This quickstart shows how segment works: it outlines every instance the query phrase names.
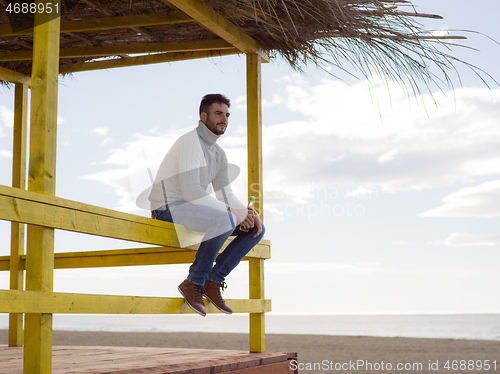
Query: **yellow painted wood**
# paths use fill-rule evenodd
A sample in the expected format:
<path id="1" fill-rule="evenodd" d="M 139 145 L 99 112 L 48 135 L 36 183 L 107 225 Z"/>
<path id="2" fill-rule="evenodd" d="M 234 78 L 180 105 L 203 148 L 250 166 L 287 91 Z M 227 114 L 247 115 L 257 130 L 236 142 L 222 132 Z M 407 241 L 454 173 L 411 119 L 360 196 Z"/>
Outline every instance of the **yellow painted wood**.
<path id="1" fill-rule="evenodd" d="M 193 20 L 185 17 L 180 17 L 179 14 L 149 14 L 145 15 L 132 15 L 117 17 L 107 17 L 83 20 L 81 21 L 65 21 L 61 22 L 60 33 L 76 32 L 97 31 L 112 29 L 128 28 L 144 26 L 152 26 L 193 22 Z M 0 28 L 0 35 L 5 36 L 20 36 L 33 34 L 33 28 L 28 28 L 14 31 L 11 25 L 2 25 Z"/>
<path id="2" fill-rule="evenodd" d="M 0 219 L 29 223 L 34 222 L 38 225 L 43 225 L 48 222 L 53 222 L 52 220 L 42 221 L 33 220 L 31 221 L 24 221 L 20 219 L 22 212 L 18 210 L 20 204 L 28 204 L 32 203 L 39 204 L 49 209 L 50 207 L 65 209 L 77 212 L 82 212 L 110 218 L 115 218 L 119 220 L 150 225 L 152 226 L 166 228 L 174 228 L 173 224 L 156 220 L 141 216 L 117 211 L 92 205 L 52 196 L 39 194 L 28 191 L 24 191 L 16 188 L 0 185 L 0 198 L 16 200 L 16 205 L 15 214 L 11 214 L 6 205 L 2 205 L 3 210 L 0 210 Z M 190 230 L 184 229 L 185 233 L 193 233 Z M 182 226 L 179 226 L 179 230 L 182 230 Z M 56 228 L 63 228 L 61 227 L 53 227 Z M 77 230 L 69 230 L 72 231 L 79 231 Z M 8 200 L 1 200 L 5 202 Z"/>
<path id="3" fill-rule="evenodd" d="M 24 189 L 26 188 L 26 162 L 27 140 L 27 121 L 28 99 L 28 85 L 20 83 L 15 83 L 14 108 L 14 128 L 13 151 L 13 160 L 12 183 L 13 187 Z"/>
<path id="4" fill-rule="evenodd" d="M 249 293 L 250 299 L 264 299 L 265 295 L 264 288 L 264 259 L 256 259 L 254 258 L 249 260 Z M 251 313 L 249 318 L 250 338 L 250 352 L 265 352 L 265 312 L 261 312 L 259 313 Z"/>
<path id="5" fill-rule="evenodd" d="M 14 83 L 19 83 L 24 84 L 29 86 L 31 83 L 31 79 L 30 77 L 9 69 L 2 67 L 0 67 L 0 80 L 6 81 Z M 0 35 L 2 35 L 1 32 Z"/>
<path id="6" fill-rule="evenodd" d="M 14 127 L 12 187 L 26 189 L 26 169 L 27 123 L 28 87 L 26 84 L 17 83 L 15 86 L 14 109 Z M 17 222 L 11 222 L 11 252 L 9 260 L 10 276 L 10 290 L 24 290 L 24 261 L 21 260 L 24 252 L 25 225 Z M 23 333 L 23 315 L 18 313 L 9 314 L 9 346 L 21 346 Z"/>
<path id="7" fill-rule="evenodd" d="M 31 92 L 31 111 L 30 156 L 28 179 L 28 189 L 39 194 L 54 195 L 55 191 L 57 115 L 58 74 L 59 64 L 60 17 L 54 17 L 47 13 L 35 13 L 35 23 L 33 41 L 33 54 Z M 54 256 L 54 229 L 40 226 L 28 225 L 27 236 L 26 279 L 26 290 L 33 291 L 53 291 Z M 52 315 L 38 311 L 25 315 L 25 326 L 24 373 L 47 374 L 51 373 L 52 353 Z M 52 5 L 61 9 L 60 0 L 52 0 Z M 37 0 L 36 4 L 42 3 L 48 0 Z"/>
<path id="8" fill-rule="evenodd" d="M 227 49 L 234 50 L 234 46 L 222 39 L 213 39 L 211 40 L 201 40 L 182 42 L 150 43 L 137 43 L 120 45 L 91 47 L 69 48 L 64 48 L 60 50 L 60 58 L 71 58 L 88 57 L 107 56 L 144 53 L 177 52 L 206 51 Z M 5 52 L 0 53 L 0 61 L 11 61 L 32 60 L 33 50 L 21 50 L 23 51 Z"/>
<path id="9" fill-rule="evenodd" d="M 24 357 L 23 364 L 24 368 L 22 372 L 27 374 L 36 373 L 50 374 L 52 366 L 52 314 L 28 313 L 25 316 L 25 323 L 24 348 L 23 353 Z"/>
<path id="10" fill-rule="evenodd" d="M 203 58 L 215 57 L 238 54 L 241 53 L 236 49 L 223 50 L 204 51 L 184 52 L 164 53 L 141 56 L 121 58 L 83 63 L 78 63 L 73 65 L 69 65 L 61 67 L 60 72 L 61 74 L 78 72 L 81 71 L 86 71 L 108 69 L 122 67 L 126 67 L 171 62 L 180 61 Z"/>
<path id="11" fill-rule="evenodd" d="M 194 313 L 185 303 L 182 297 L 172 298 L 104 295 L 25 291 L 0 290 L 0 313 L 23 313 L 66 314 L 70 313 L 77 314 L 175 314 Z M 238 299 L 225 300 L 233 309 L 235 313 L 265 313 L 271 310 L 271 300 L 257 299 L 252 300 Z M 218 309 L 205 300 L 205 304 L 209 313 L 219 313 Z"/>
<path id="12" fill-rule="evenodd" d="M 105 250 L 74 252 L 56 253 L 54 263 L 55 269 L 71 268 L 85 268 L 119 266 L 133 266 L 154 265 L 184 263 L 189 263 L 193 262 L 197 246 L 193 246 L 192 249 L 185 249 L 170 247 L 133 248 L 129 249 Z M 270 241 L 263 239 L 260 243 L 251 250 L 242 260 L 247 261 L 251 258 L 255 258 L 270 259 Z M 10 270 L 10 256 L 0 256 L 0 271 Z M 25 270 L 25 256 L 20 256 L 19 270 Z M 234 239 L 230 237 L 224 245 L 221 251 Z"/>
<path id="13" fill-rule="evenodd" d="M 267 62 L 269 61 L 269 56 L 255 40 L 208 5 L 204 2 L 197 0 L 160 0 L 169 5 L 173 5 L 214 33 L 225 40 L 232 44 L 242 52 L 247 53 L 256 53 Z"/>
<path id="14" fill-rule="evenodd" d="M 176 234 L 184 232 L 183 243 L 189 243 L 193 244 L 200 241 L 202 234 L 198 234 L 178 226 L 177 231 L 172 223 L 152 219 L 93 206 L 51 196 L 24 191 L 10 187 L 0 186 L 0 219 L 65 230 L 155 245 L 165 245 L 175 247 L 181 247 Z"/>
<path id="15" fill-rule="evenodd" d="M 257 54 L 253 53 L 248 53 L 246 62 L 247 78 L 247 137 L 248 159 L 248 195 L 256 195 L 255 208 L 263 220 L 264 216 L 263 207 L 262 133 L 261 76 L 261 60 Z M 264 299 L 264 259 L 249 259 L 249 271 L 250 299 Z M 250 314 L 249 325 L 250 323 L 250 352 L 265 352 L 265 313 Z"/>
<path id="16" fill-rule="evenodd" d="M 263 209 L 263 170 L 262 147 L 262 116 L 261 93 L 261 81 L 262 77 L 261 70 L 261 62 L 257 55 L 253 54 L 247 54 L 247 141 L 248 163 L 248 195 L 256 195 L 255 209 L 260 215 L 263 221 L 264 214 Z"/>

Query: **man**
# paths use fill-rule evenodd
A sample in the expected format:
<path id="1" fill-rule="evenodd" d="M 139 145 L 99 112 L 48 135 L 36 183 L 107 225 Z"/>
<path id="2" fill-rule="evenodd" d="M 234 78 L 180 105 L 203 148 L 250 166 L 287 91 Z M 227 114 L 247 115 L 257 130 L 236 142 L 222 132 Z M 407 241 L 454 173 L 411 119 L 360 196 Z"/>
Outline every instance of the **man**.
<path id="1" fill-rule="evenodd" d="M 200 119 L 197 128 L 181 136 L 170 149 L 159 167 L 149 199 L 151 201 L 152 217 L 158 219 L 183 225 L 191 230 L 205 233 L 187 277 L 178 287 L 186 302 L 194 311 L 203 316 L 207 315 L 201 296 L 208 298 L 221 312 L 232 314 L 232 309 L 225 303 L 220 291 L 226 287 L 225 278 L 238 264 L 241 260 L 263 237 L 265 230 L 259 215 L 255 212 L 247 209 L 245 204 L 238 200 L 231 190 L 227 159 L 224 151 L 216 142 L 225 132 L 228 127 L 230 100 L 221 94 L 210 94 L 203 97 L 199 111 Z M 236 236 L 221 254 L 216 256 L 229 236 Z M 208 190 L 210 183 L 215 191 L 216 199 L 211 196 Z M 239 229 L 240 222 L 250 229 L 248 233 Z"/>

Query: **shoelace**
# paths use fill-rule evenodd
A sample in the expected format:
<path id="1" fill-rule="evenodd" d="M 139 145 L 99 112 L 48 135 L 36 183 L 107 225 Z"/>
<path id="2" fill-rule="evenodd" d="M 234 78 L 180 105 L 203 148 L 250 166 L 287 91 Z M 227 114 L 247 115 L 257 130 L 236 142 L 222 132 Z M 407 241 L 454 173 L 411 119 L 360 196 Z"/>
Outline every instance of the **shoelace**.
<path id="1" fill-rule="evenodd" d="M 201 286 L 195 285 L 194 290 L 194 301 L 197 302 L 203 302 L 202 297 L 203 291 L 203 287 Z"/>
<path id="2" fill-rule="evenodd" d="M 224 300 L 221 293 L 222 292 L 227 288 L 227 285 L 225 281 L 224 281 L 221 283 L 217 284 L 217 290 L 219 298 L 224 302 Z"/>

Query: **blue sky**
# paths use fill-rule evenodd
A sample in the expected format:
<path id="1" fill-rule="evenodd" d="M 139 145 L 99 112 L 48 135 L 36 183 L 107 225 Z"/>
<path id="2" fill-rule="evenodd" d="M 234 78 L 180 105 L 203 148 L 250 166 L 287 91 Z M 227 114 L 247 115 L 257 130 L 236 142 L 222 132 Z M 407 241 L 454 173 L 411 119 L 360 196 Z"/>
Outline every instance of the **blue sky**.
<path id="1" fill-rule="evenodd" d="M 500 213 L 500 88 L 489 79 L 490 90 L 469 69 L 459 67 L 462 85 L 455 79 L 455 91 L 435 92 L 432 97 L 411 98 L 390 82 L 390 99 L 385 83 L 374 77 L 370 92 L 365 79 L 356 80 L 341 74 L 343 82 L 314 67 L 307 67 L 305 76 L 296 73 L 282 61 L 263 65 L 264 131 L 264 174 L 266 238 L 272 240 L 272 260 L 266 261 L 266 291 L 276 313 L 403 313 L 500 312 L 500 301 L 495 295 L 499 287 L 500 235 L 498 229 Z M 221 92 L 233 99 L 230 127 L 221 140 L 230 161 L 243 169 L 233 188 L 246 201 L 246 169 L 245 58 L 237 56 L 223 58 L 83 73 L 61 79 L 59 91 L 59 112 L 57 196 L 133 213 L 149 215 L 134 204 L 135 199 L 149 181 L 145 167 L 156 168 L 175 138 L 196 126 L 199 99 L 206 93 Z M 168 296 L 178 296 L 176 288 L 186 275 L 186 265 L 106 269 L 56 270 L 54 291 Z M 420 12 L 441 14 L 444 20 L 422 20 L 430 29 L 472 29 L 500 41 L 495 18 L 500 6 L 496 0 L 483 0 L 473 7 L 463 0 L 414 1 Z M 481 34 L 453 32 L 470 38 L 464 43 L 480 51 L 456 48 L 453 54 L 485 70 L 500 82 L 498 67 L 500 46 Z M 11 166 L 13 90 L 0 89 L 0 184 L 10 185 Z M 57 231 L 55 248 L 57 252 L 133 247 L 137 244 Z M 227 298 L 247 297 L 247 267 L 244 263 L 228 278 Z M 0 232 L 5 239 L 9 234 L 9 223 L 0 221 Z M 9 254 L 8 239 L 0 242 L 0 256 Z M 0 288 L 8 288 L 8 273 L 0 273 Z"/>

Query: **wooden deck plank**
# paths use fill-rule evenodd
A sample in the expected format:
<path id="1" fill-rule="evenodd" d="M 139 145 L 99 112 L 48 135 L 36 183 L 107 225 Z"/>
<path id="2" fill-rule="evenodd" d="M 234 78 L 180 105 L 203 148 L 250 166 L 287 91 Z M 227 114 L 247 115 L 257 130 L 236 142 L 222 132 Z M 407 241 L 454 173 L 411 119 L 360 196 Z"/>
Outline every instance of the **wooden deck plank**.
<path id="1" fill-rule="evenodd" d="M 118 347 L 53 346 L 53 359 L 52 374 L 102 374 L 112 372 L 116 374 L 151 374 L 156 373 L 197 374 L 213 374 L 217 373 L 244 374 L 290 374 L 289 360 L 296 357 L 296 354 L 271 352 L 257 353 L 250 353 L 246 351 L 198 349 Z M 23 347 L 9 347 L 5 345 L 0 345 L 0 366 L 2 370 L 11 374 L 22 374 L 23 366 Z"/>

